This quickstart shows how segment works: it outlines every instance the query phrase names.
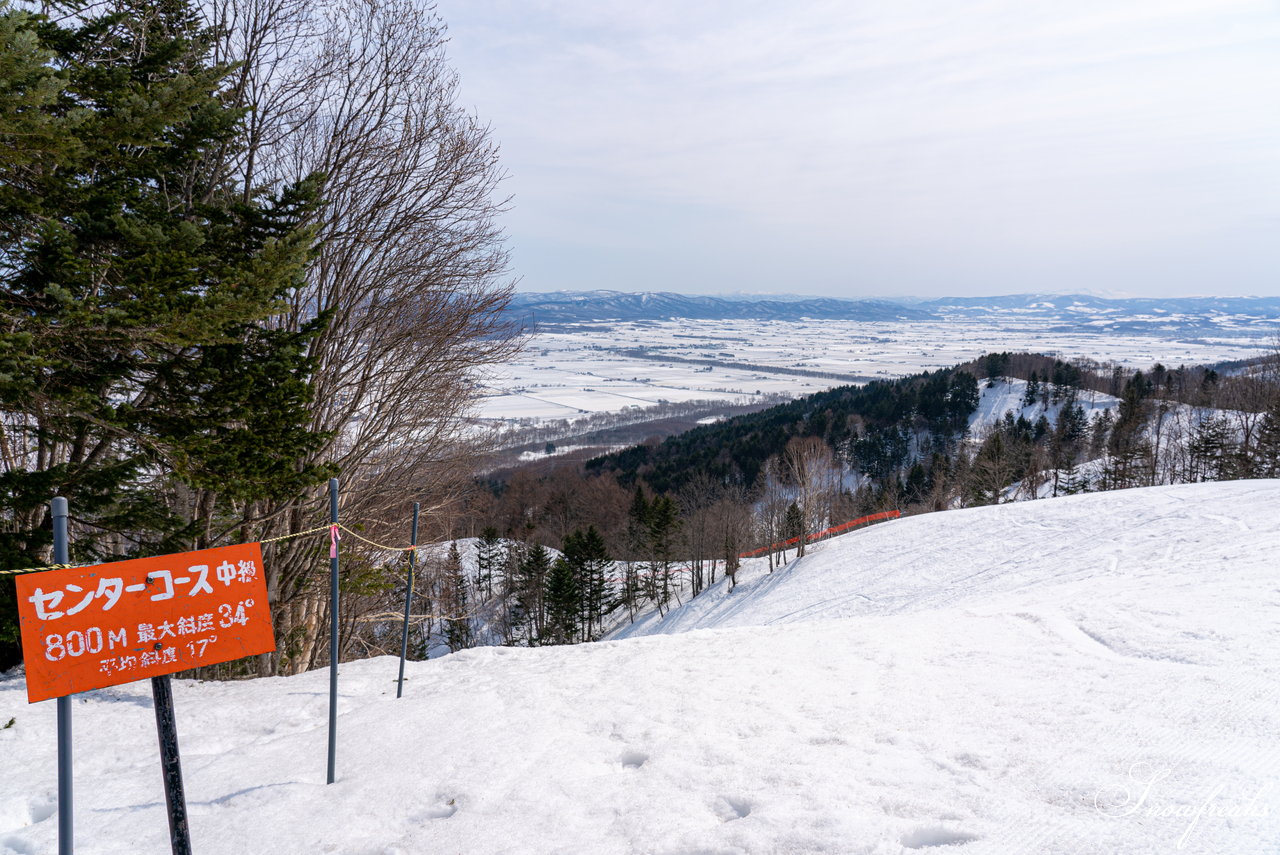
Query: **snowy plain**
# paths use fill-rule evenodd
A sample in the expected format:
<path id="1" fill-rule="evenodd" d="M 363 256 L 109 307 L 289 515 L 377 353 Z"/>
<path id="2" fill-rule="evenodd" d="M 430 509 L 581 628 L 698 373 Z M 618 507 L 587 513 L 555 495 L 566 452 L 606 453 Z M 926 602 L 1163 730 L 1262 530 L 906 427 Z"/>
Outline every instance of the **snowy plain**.
<path id="1" fill-rule="evenodd" d="M 719 320 L 620 321 L 560 326 L 533 336 L 524 355 L 490 372 L 487 394 L 476 412 L 482 424 L 579 418 L 590 413 L 642 410 L 662 402 L 719 401 L 742 404 L 768 393 L 808 394 L 851 382 L 852 377 L 888 379 L 955 365 L 989 352 L 1024 351 L 1054 354 L 1066 359 L 1082 357 L 1145 369 L 1158 362 L 1173 366 L 1257 357 L 1270 341 L 1255 329 L 1229 327 L 1212 336 L 1154 329 L 1150 333 L 1047 329 L 1043 319 L 1011 312 L 974 318 L 959 315 L 942 320 L 910 322 Z M 809 376 L 796 371 L 837 375 L 831 377 Z"/>
<path id="2" fill-rule="evenodd" d="M 771 574 L 761 561 L 747 561 L 732 591 L 722 582 L 663 617 L 651 614 L 606 642 L 558 649 L 482 648 L 409 665 L 404 699 L 395 700 L 396 661 L 383 658 L 342 665 L 337 783 L 324 786 L 327 672 L 235 683 L 174 682 L 195 851 L 207 855 L 254 853 L 681 853 L 1265 853 L 1280 850 L 1280 481 L 1242 481 L 1099 493 L 910 517 L 833 538 Z M 141 682 L 75 697 L 78 852 L 168 852 L 149 688 Z M 15 670 L 0 679 L 0 854 L 55 852 L 54 703 L 26 704 L 23 677 Z"/>

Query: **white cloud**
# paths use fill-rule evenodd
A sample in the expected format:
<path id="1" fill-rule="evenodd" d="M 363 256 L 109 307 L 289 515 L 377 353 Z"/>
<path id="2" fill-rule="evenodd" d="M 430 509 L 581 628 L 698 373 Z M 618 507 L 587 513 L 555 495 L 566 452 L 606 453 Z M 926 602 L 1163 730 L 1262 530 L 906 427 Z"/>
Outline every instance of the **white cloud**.
<path id="1" fill-rule="evenodd" d="M 528 287 L 614 287 L 719 290 L 740 285 L 793 290 L 898 289 L 941 294 L 954 289 L 1013 290 L 1071 285 L 1068 277 L 1088 277 L 1090 286 L 1162 293 L 1178 290 L 1280 291 L 1280 240 L 1273 233 L 1280 216 L 1280 15 L 1274 4 L 1236 1 L 1030 3 L 1012 0 L 960 4 L 923 2 L 680 3 L 518 2 L 511 0 L 445 0 L 439 8 L 450 25 L 465 97 L 495 126 L 518 205 L 509 222 L 517 263 Z"/>

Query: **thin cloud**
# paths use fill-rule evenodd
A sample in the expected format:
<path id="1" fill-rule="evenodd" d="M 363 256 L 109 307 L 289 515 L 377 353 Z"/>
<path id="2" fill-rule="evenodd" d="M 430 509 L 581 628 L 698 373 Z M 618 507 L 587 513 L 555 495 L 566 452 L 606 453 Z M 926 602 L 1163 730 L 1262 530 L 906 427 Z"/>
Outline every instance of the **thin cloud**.
<path id="1" fill-rule="evenodd" d="M 957 282 L 989 292 L 1067 287 L 1080 276 L 1088 286 L 1160 293 L 1183 290 L 1280 293 L 1280 244 L 1271 233 L 1280 207 L 1280 11 L 1268 3 L 1214 1 L 1032 4 L 1012 0 L 968 3 L 683 3 L 509 2 L 502 0 L 444 0 L 439 9 L 449 23 L 465 96 L 496 129 L 517 203 L 509 222 L 516 264 L 528 288 L 611 287 L 718 291 L 739 287 L 836 293 L 953 292 Z"/>

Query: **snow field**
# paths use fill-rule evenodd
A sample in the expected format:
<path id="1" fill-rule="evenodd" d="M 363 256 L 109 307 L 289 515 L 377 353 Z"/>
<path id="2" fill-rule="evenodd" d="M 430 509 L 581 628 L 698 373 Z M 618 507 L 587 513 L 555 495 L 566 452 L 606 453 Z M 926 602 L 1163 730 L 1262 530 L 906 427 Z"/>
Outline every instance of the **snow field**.
<path id="1" fill-rule="evenodd" d="M 1058 329 L 1041 314 L 1012 311 L 976 317 L 962 311 L 937 321 L 873 322 L 825 320 L 787 321 L 729 319 L 717 320 L 681 319 L 643 322 L 605 321 L 533 335 L 527 352 L 511 363 L 491 371 L 489 393 L 477 409 L 480 418 L 489 422 L 526 418 L 550 420 L 656 404 L 659 400 L 680 401 L 718 399 L 741 404 L 757 392 L 780 392 L 801 396 L 848 383 L 844 380 L 773 373 L 758 368 L 796 368 L 888 379 L 955 365 L 987 352 L 1022 351 L 1053 353 L 1067 359 L 1082 356 L 1146 369 L 1158 361 L 1170 366 L 1258 356 L 1258 331 L 1247 326 L 1223 327 L 1222 334 L 1209 337 L 1154 329 L 1149 333 Z M 703 365 L 638 358 L 625 352 L 644 346 L 663 356 L 717 360 L 711 372 Z"/>
<path id="2" fill-rule="evenodd" d="M 662 620 L 650 615 L 615 641 L 564 648 L 483 648 L 409 665 L 405 699 L 394 700 L 396 660 L 384 658 L 342 665 L 338 782 L 324 787 L 327 672 L 236 683 L 174 683 L 195 850 L 204 853 L 680 853 L 1251 853 L 1274 852 L 1280 843 L 1279 733 L 1280 641 L 1280 481 L 1253 481 L 1152 488 L 946 512 L 884 523 L 815 545 L 809 556 L 771 574 L 756 560 L 743 567 L 736 591 L 719 584 Z M 78 851 L 98 853 L 165 853 L 167 842 L 149 686 L 141 683 L 76 696 L 75 711 Z M 55 850 L 54 703 L 27 705 L 21 673 L 0 676 L 0 739 L 0 854 Z"/>

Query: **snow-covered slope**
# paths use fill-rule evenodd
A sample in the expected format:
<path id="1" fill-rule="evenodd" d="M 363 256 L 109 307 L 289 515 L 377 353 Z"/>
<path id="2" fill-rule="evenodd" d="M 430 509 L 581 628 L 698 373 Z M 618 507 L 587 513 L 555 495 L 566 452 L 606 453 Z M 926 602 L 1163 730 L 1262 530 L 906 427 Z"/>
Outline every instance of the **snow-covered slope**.
<path id="1" fill-rule="evenodd" d="M 1280 845 L 1280 574 L 1280 481 L 1254 481 L 1120 491 L 906 518 L 834 539 L 776 573 L 747 566 L 735 591 L 718 586 L 668 616 L 631 629 L 632 638 L 579 647 L 531 650 L 485 648 L 411 665 L 405 699 L 394 700 L 395 660 L 377 659 L 343 666 L 338 783 L 323 786 L 327 674 L 226 684 L 175 685 L 195 847 L 199 853 L 673 853 L 1063 853 L 1274 853 Z M 167 852 L 150 700 L 144 683 L 81 695 L 76 702 L 78 831 L 83 853 Z M 0 734 L 0 853 L 55 850 L 53 703 L 26 706 L 20 673 L 0 679 Z"/>
<path id="2" fill-rule="evenodd" d="M 885 523 L 810 546 L 807 556 L 770 575 L 762 559 L 747 562 L 735 590 L 720 585 L 661 619 L 655 614 L 615 635 L 620 638 L 715 628 L 783 625 L 817 621 L 930 613 L 947 617 L 1012 614 L 1034 623 L 1028 609 L 1068 620 L 1103 647 L 1120 647 L 1152 659 L 1226 661 L 1202 644 L 1194 625 L 1221 623 L 1257 595 L 1280 606 L 1280 570 L 1274 569 L 1266 551 L 1280 546 L 1280 481 L 1237 481 L 1106 492 L 916 516 Z M 1271 554 L 1280 568 L 1280 550 Z"/>
<path id="3" fill-rule="evenodd" d="M 1047 403 L 1042 399 L 1036 404 L 1024 405 L 1028 381 L 1015 378 L 1000 378 L 993 381 L 984 381 L 979 384 L 980 396 L 978 405 L 970 416 L 968 424 L 969 435 L 978 440 L 983 439 L 995 425 L 1011 412 L 1015 419 L 1021 416 L 1032 422 L 1044 414 L 1051 424 L 1056 424 L 1063 408 L 1063 402 Z M 1114 416 L 1120 402 L 1118 398 L 1089 390 L 1079 390 L 1075 401 L 1082 409 L 1088 422 L 1100 416 L 1103 411 L 1112 410 Z"/>
<path id="4" fill-rule="evenodd" d="M 1146 403 L 1147 411 L 1141 434 L 1154 461 L 1152 477 L 1156 484 L 1180 483 L 1205 477 L 1205 461 L 1193 466 L 1192 452 L 1198 431 L 1207 423 L 1216 422 L 1221 425 L 1229 442 L 1238 444 L 1243 439 L 1245 425 L 1256 425 L 1261 417 L 1260 413 L 1189 405 L 1152 397 Z M 1064 401 L 1050 402 L 1042 395 L 1036 404 L 1024 405 L 1027 382 L 1019 379 L 1001 378 L 981 383 L 979 403 L 968 422 L 968 441 L 972 447 L 979 445 L 1009 416 L 1025 419 L 1033 424 L 1044 415 L 1051 426 L 1056 426 L 1066 405 Z M 1104 451 L 1098 456 L 1079 461 L 1073 474 L 1061 469 L 1056 480 L 1052 469 L 1032 481 L 1018 481 L 1004 490 L 1002 502 L 1049 497 L 1059 493 L 1071 476 L 1086 489 L 1096 489 L 1112 461 Z M 1075 399 L 1087 424 L 1091 424 L 1108 412 L 1111 418 L 1119 418 L 1120 399 L 1090 390 L 1080 390 Z"/>

